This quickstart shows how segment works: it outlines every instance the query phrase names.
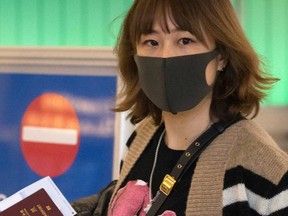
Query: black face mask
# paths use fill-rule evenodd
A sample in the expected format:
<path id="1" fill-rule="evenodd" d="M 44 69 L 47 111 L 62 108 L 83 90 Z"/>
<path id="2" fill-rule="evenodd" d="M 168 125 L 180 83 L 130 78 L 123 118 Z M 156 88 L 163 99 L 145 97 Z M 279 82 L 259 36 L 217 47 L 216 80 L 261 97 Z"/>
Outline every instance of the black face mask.
<path id="1" fill-rule="evenodd" d="M 162 110 L 174 113 L 188 110 L 193 108 L 206 96 L 212 91 L 213 85 L 209 86 L 207 83 L 205 73 L 208 63 L 215 58 L 219 53 L 215 50 L 205 53 L 190 55 L 166 58 L 152 57 L 148 57 L 133 55 L 138 68 L 140 85 L 146 95 L 156 106 Z"/>

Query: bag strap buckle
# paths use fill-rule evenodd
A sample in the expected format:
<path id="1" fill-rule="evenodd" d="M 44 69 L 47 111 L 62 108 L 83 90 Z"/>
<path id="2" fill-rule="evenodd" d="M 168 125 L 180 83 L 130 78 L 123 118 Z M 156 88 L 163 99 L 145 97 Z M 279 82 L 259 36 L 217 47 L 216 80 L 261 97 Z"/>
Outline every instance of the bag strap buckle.
<path id="1" fill-rule="evenodd" d="M 160 189 L 161 192 L 167 196 L 168 196 L 173 188 L 175 183 L 176 183 L 176 180 L 173 178 L 175 177 L 173 177 L 168 174 L 166 174 L 161 184 L 159 189 Z"/>

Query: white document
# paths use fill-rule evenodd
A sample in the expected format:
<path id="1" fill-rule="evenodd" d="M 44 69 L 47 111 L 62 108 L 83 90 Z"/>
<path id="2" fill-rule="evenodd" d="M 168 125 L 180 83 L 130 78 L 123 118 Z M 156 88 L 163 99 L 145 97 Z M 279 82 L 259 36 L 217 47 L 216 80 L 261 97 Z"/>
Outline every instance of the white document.
<path id="1" fill-rule="evenodd" d="M 72 216 L 76 215 L 76 211 L 75 211 L 56 185 L 50 177 L 44 177 L 38 181 L 24 188 L 7 198 L 1 201 L 0 202 L 0 212 L 12 206 L 25 198 L 43 188 L 47 193 L 56 205 L 63 215 L 68 216 Z"/>

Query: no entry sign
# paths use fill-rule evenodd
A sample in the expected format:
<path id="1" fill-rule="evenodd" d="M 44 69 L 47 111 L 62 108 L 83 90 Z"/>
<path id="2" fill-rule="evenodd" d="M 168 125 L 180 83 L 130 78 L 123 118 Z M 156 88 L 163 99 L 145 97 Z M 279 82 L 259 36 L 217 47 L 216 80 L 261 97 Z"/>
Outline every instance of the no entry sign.
<path id="1" fill-rule="evenodd" d="M 66 172 L 74 161 L 78 151 L 79 145 L 79 122 L 75 110 L 66 98 L 60 94 L 52 93 L 46 93 L 34 99 L 28 107 L 23 116 L 21 124 L 21 134 L 20 139 L 22 152 L 27 163 L 33 171 L 42 176 L 47 176 L 56 177 Z"/>
<path id="2" fill-rule="evenodd" d="M 109 111 L 115 106 L 116 84 L 116 77 L 110 76 L 57 75 L 33 74 L 0 74 L 0 164 L 0 198 L 11 195 L 20 189 L 34 182 L 47 175 L 51 176 L 66 198 L 71 201 L 96 193 L 109 183 L 112 179 L 112 174 L 114 146 L 114 131 L 115 113 Z M 82 182 L 85 175 L 85 183 Z"/>

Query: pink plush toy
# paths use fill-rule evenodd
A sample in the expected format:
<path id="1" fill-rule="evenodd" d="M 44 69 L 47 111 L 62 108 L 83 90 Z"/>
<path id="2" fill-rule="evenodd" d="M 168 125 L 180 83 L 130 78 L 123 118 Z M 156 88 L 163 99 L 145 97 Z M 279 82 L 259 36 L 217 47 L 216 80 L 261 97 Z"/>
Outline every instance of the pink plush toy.
<path id="1" fill-rule="evenodd" d="M 147 209 L 150 202 L 149 195 L 149 188 L 146 182 L 139 180 L 135 181 L 132 181 L 128 182 L 126 186 L 118 191 L 112 202 L 112 204 L 108 214 L 108 216 L 145 216 L 146 214 L 145 210 Z M 166 211 L 160 216 L 176 216 L 176 214 L 172 211 Z"/>

